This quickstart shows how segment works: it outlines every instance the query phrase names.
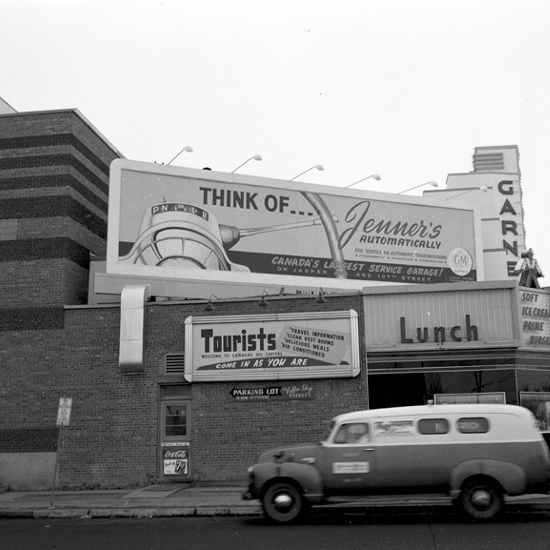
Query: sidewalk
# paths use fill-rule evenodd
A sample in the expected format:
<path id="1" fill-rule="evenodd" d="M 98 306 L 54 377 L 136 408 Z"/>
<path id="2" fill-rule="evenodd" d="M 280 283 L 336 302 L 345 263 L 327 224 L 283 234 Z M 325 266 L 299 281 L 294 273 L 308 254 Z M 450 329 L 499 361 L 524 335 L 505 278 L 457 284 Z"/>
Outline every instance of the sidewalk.
<path id="1" fill-rule="evenodd" d="M 130 490 L 56 491 L 52 497 L 51 491 L 19 492 L 6 491 L 0 494 L 0 518 L 12 517 L 49 518 L 94 518 L 117 517 L 158 517 L 236 515 L 261 515 L 260 501 L 245 501 L 240 499 L 245 487 L 198 487 L 185 484 L 165 484 Z"/>
<path id="2" fill-rule="evenodd" d="M 204 487 L 184 485 L 167 484 L 152 486 L 136 490 L 90 491 L 56 491 L 53 496 L 53 506 L 51 491 L 33 492 L 16 492 L 6 491 L 0 493 L 0 518 L 92 518 L 214 516 L 256 516 L 262 514 L 260 501 L 245 501 L 240 498 L 245 487 Z M 370 497 L 351 504 L 333 504 L 323 508 L 378 508 L 446 506 L 450 504 L 450 500 L 444 497 L 430 496 L 420 498 L 416 496 L 403 498 L 387 497 Z M 532 495 L 508 498 L 508 509 L 528 511 L 550 511 L 550 496 L 544 495 Z"/>

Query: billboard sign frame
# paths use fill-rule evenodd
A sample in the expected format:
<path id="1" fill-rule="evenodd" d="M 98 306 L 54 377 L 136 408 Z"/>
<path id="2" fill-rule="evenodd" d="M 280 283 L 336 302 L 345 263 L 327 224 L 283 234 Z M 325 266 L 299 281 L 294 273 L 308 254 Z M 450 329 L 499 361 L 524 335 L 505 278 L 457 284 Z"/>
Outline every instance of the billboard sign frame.
<path id="1" fill-rule="evenodd" d="M 313 379 L 320 378 L 350 378 L 360 375 L 358 316 L 354 310 L 341 311 L 302 313 L 283 313 L 248 315 L 188 317 L 185 322 L 185 379 L 189 382 L 210 382 Z"/>
<path id="2" fill-rule="evenodd" d="M 194 288 L 209 287 L 202 295 L 235 296 L 234 287 L 274 289 L 325 289 L 329 291 L 356 291 L 367 285 L 483 281 L 483 256 L 479 214 L 475 205 L 457 206 L 433 199 L 355 190 L 259 177 L 161 165 L 118 159 L 111 164 L 107 260 L 107 275 L 122 278 L 133 277 L 190 283 Z M 191 289 L 179 286 L 175 295 L 191 295 Z"/>

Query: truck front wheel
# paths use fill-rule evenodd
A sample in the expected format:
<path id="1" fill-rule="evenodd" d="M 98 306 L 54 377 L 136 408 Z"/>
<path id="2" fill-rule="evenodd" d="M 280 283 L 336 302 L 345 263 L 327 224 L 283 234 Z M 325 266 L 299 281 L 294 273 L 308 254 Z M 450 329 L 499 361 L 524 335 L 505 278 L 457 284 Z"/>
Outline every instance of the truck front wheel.
<path id="1" fill-rule="evenodd" d="M 262 502 L 264 513 L 269 519 L 278 523 L 289 523 L 297 520 L 304 511 L 305 507 L 304 499 L 296 487 L 290 483 L 286 482 L 277 482 L 268 487 L 262 498 Z"/>

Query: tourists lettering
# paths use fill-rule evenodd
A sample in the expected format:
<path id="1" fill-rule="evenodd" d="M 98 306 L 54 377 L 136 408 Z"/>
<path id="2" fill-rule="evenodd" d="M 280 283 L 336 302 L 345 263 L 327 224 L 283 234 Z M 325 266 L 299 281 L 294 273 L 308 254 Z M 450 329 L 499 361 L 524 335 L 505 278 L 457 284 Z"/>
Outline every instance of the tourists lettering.
<path id="1" fill-rule="evenodd" d="M 260 351 L 270 351 L 276 349 L 276 334 L 272 333 L 266 333 L 263 327 L 260 327 L 257 332 L 248 334 L 245 328 L 239 334 L 219 335 L 214 335 L 213 329 L 205 329 L 201 330 L 201 338 L 203 342 L 203 349 L 205 353 L 235 352 Z"/>

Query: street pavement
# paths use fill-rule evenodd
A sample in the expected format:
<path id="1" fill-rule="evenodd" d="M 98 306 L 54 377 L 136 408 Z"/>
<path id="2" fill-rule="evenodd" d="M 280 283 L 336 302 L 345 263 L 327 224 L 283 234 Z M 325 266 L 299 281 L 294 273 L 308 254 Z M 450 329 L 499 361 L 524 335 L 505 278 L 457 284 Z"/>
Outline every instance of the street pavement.
<path id="1" fill-rule="evenodd" d="M 138 489 L 128 490 L 50 491 L 37 491 L 19 492 L 7 490 L 0 491 L 0 518 L 96 518 L 149 517 L 215 516 L 257 516 L 262 514 L 260 502 L 256 500 L 246 501 L 241 498 L 245 487 L 205 486 L 186 484 L 161 484 Z M 446 506 L 451 504 L 447 497 L 430 496 L 422 497 L 412 496 L 410 497 L 370 497 L 356 501 L 352 504 L 331 504 L 329 508 L 378 508 L 413 507 Z M 550 495 L 530 495 L 531 496 L 508 497 L 507 502 L 508 508 L 526 511 L 550 511 Z"/>

